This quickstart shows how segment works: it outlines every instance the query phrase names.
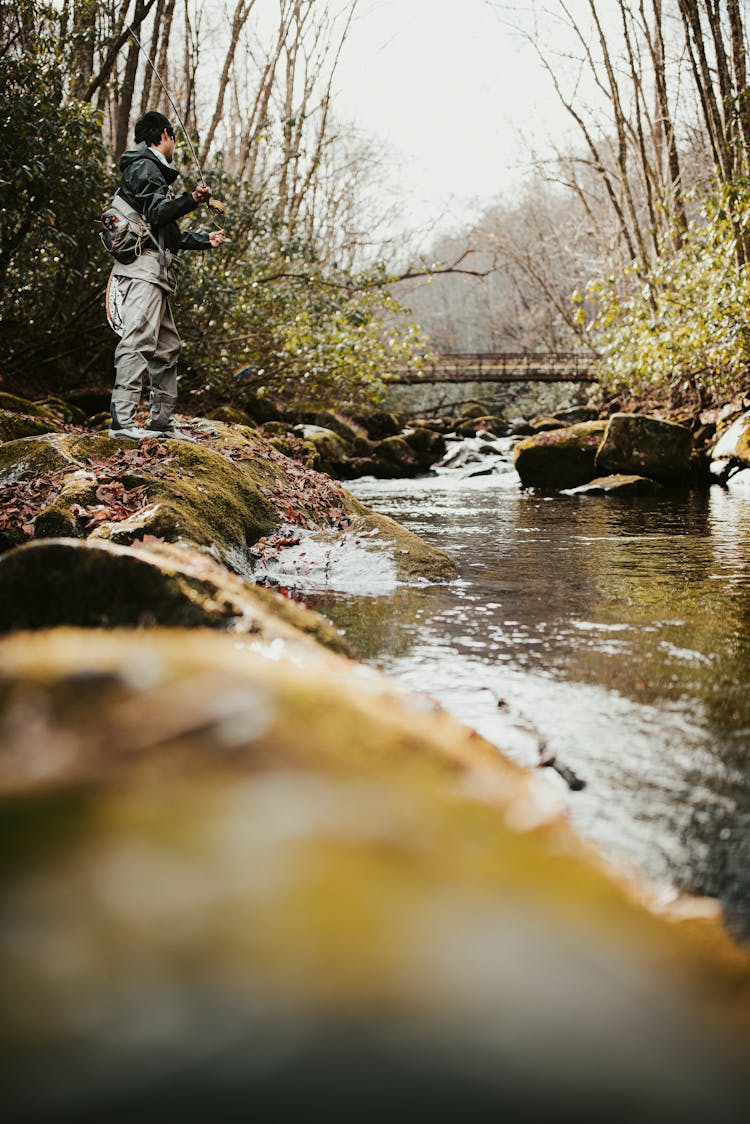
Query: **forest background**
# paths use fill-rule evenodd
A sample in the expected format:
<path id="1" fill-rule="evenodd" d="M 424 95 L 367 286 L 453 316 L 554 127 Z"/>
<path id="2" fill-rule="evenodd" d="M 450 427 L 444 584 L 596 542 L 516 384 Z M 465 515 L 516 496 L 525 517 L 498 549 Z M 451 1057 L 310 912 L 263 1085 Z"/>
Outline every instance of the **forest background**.
<path id="1" fill-rule="evenodd" d="M 184 256 L 177 316 L 186 341 L 183 381 L 221 400 L 252 394 L 338 405 L 376 399 L 389 372 L 434 352 L 584 350 L 608 386 L 646 395 L 695 395 L 700 405 L 741 388 L 750 356 L 747 310 L 750 293 L 750 94 L 747 87 L 746 0 L 552 0 L 520 6 L 487 0 L 509 35 L 533 47 L 542 79 L 553 87 L 575 131 L 528 160 L 528 176 L 510 200 L 501 198 L 464 229 L 435 234 L 422 254 L 406 239 L 391 239 L 381 149 L 337 114 L 334 81 L 358 7 L 357 0 L 128 0 L 0 3 L 0 375 L 5 387 L 27 394 L 109 384 L 113 339 L 103 320 L 102 299 L 110 264 L 98 241 L 98 215 L 116 187 L 115 159 L 132 143 L 133 122 L 147 107 L 173 111 L 127 28 L 132 26 L 172 92 L 212 188 L 226 202 L 228 243 L 223 252 Z M 183 138 L 175 160 L 190 188 L 199 178 Z"/>

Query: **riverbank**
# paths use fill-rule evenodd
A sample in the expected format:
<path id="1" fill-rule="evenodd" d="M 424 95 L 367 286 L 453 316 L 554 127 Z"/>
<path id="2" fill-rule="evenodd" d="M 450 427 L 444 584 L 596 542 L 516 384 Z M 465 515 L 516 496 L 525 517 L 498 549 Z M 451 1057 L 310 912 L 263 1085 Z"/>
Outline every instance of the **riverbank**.
<path id="1" fill-rule="evenodd" d="M 0 644 L 0 762 L 5 820 L 7 902 L 1 935 L 10 969 L 4 1002 L 16 1118 L 52 1119 L 62 1104 L 80 1119 L 99 1119 L 117 1103 L 140 1109 L 230 1105 L 237 1089 L 278 1107 L 339 1088 L 343 1057 L 361 1095 L 433 1108 L 460 1093 L 462 1105 L 514 1104 L 517 1119 L 557 1119 L 569 1104 L 579 1120 L 616 1119 L 620 1102 L 696 1120 L 711 1107 L 715 1119 L 733 1119 L 741 1086 L 730 1054 L 749 1040 L 750 962 L 702 906 L 668 919 L 579 841 L 535 774 L 512 765 L 488 742 L 429 703 L 348 658 L 343 638 L 313 613 L 250 581 L 256 562 L 295 549 L 302 532 L 359 542 L 369 565 L 381 542 L 399 588 L 439 588 L 456 574 L 452 560 L 242 426 L 196 420 L 190 426 L 199 446 L 170 442 L 136 445 L 70 430 L 9 441 L 0 448 L 7 552 L 0 559 L 0 599 L 9 637 Z"/>

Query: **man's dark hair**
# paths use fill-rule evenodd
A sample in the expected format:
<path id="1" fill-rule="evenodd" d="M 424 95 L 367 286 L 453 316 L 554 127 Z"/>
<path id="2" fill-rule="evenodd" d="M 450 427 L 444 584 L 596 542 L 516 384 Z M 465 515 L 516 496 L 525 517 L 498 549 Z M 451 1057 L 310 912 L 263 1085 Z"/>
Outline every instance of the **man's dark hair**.
<path id="1" fill-rule="evenodd" d="M 173 135 L 172 127 L 168 118 L 159 111 L 148 111 L 140 117 L 136 123 L 134 132 L 136 144 L 144 141 L 149 145 L 158 145 L 161 140 L 164 129 L 166 129 Z"/>

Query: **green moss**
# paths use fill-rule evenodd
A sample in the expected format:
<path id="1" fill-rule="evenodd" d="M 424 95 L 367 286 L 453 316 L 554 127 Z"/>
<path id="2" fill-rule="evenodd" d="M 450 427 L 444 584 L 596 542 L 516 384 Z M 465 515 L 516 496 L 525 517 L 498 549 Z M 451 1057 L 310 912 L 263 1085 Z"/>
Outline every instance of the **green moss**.
<path id="1" fill-rule="evenodd" d="M 206 415 L 209 419 L 219 421 L 225 424 L 238 424 L 253 429 L 255 428 L 255 423 L 251 417 L 244 411 L 230 406 L 223 405 L 213 410 Z"/>
<path id="2" fill-rule="evenodd" d="M 0 391 L 0 411 L 20 414 L 54 423 L 55 419 L 43 402 L 36 403 L 8 393 Z"/>
<path id="3" fill-rule="evenodd" d="M 0 409 L 0 442 L 11 442 L 26 437 L 39 435 L 57 431 L 58 427 L 52 418 L 42 418 Z"/>
<path id="4" fill-rule="evenodd" d="M 35 402 L 36 406 L 45 410 L 57 420 L 66 424 L 81 425 L 86 425 L 89 419 L 87 414 L 79 407 L 58 397 L 51 397 Z"/>
<path id="5" fill-rule="evenodd" d="M 0 485 L 18 480 L 25 476 L 39 477 L 45 472 L 59 470 L 70 464 L 72 459 L 65 449 L 64 444 L 53 437 L 46 438 L 28 437 L 5 443 L 0 448 Z"/>

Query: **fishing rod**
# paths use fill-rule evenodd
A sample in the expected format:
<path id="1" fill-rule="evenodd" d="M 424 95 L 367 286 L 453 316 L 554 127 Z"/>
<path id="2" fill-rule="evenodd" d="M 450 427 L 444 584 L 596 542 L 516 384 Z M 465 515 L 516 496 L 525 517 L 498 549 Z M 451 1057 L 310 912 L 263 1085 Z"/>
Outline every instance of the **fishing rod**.
<path id="1" fill-rule="evenodd" d="M 172 108 L 176 119 L 181 128 L 189 147 L 201 181 L 204 187 L 208 186 L 197 154 L 173 97 L 162 79 L 158 71 L 131 25 L 126 25 L 126 27 L 159 83 Z M 205 204 L 215 214 L 225 214 L 227 209 L 225 203 L 212 197 Z"/>

